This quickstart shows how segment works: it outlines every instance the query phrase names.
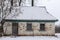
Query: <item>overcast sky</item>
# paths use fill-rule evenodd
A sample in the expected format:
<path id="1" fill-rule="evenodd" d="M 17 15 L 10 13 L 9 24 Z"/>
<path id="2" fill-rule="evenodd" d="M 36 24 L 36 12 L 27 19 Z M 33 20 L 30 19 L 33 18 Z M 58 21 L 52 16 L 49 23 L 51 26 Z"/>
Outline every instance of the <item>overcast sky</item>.
<path id="1" fill-rule="evenodd" d="M 60 24 L 60 4 L 60 0 L 40 0 L 42 1 L 41 5 L 46 6 L 48 12 L 52 14 L 54 16 L 59 20 L 58 22 L 56 22 L 57 25 Z"/>

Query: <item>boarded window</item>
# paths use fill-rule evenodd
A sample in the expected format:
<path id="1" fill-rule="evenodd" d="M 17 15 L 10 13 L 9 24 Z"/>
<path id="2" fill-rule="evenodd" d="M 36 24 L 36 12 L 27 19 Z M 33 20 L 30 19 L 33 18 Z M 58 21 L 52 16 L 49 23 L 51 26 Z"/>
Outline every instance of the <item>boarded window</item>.
<path id="1" fill-rule="evenodd" d="M 32 31 L 32 24 L 31 23 L 27 23 L 27 31 Z"/>
<path id="2" fill-rule="evenodd" d="M 40 24 L 40 31 L 45 31 L 45 24 Z"/>

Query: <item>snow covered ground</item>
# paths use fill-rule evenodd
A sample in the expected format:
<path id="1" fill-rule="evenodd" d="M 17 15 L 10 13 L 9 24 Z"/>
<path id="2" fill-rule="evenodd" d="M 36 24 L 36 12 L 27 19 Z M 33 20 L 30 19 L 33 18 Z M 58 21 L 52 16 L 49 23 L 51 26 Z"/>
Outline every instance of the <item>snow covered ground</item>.
<path id="1" fill-rule="evenodd" d="M 5 36 L 1 37 L 0 36 L 0 40 L 60 40 L 60 33 L 55 35 L 57 35 L 57 37 L 53 36 L 22 36 L 14 37 L 8 36 L 10 37 L 3 37 Z"/>

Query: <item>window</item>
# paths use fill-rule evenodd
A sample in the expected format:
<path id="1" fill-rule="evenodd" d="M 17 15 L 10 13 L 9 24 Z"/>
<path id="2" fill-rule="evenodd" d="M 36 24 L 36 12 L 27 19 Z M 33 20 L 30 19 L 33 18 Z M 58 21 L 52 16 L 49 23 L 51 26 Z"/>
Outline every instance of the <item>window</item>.
<path id="1" fill-rule="evenodd" d="M 31 23 L 27 23 L 27 31 L 32 31 L 32 24 Z"/>
<path id="2" fill-rule="evenodd" d="M 45 31 L 45 24 L 40 24 L 40 31 Z"/>

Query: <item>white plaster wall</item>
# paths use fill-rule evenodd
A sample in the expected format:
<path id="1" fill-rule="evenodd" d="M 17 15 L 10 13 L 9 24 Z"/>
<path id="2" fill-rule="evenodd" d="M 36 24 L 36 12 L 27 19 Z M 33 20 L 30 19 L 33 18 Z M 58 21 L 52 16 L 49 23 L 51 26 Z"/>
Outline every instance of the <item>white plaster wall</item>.
<path id="1" fill-rule="evenodd" d="M 47 33 L 51 35 L 55 34 L 55 23 L 46 23 L 46 31 L 49 32 Z"/>
<path id="2" fill-rule="evenodd" d="M 44 23 L 44 22 L 39 22 L 41 23 L 37 22 L 30 22 L 28 23 L 32 23 L 32 27 L 33 31 L 27 31 L 26 28 L 26 24 L 27 26 L 26 22 L 19 22 L 18 33 L 18 35 L 39 35 L 37 36 L 42 35 L 55 35 L 55 23 L 51 22 L 45 22 L 45 28 L 45 31 L 40 31 L 40 24 L 43 23 Z M 4 34 L 12 34 L 12 23 L 10 22 L 5 22 L 4 27 L 3 25 L 4 30 Z M 7 28 L 7 29 L 6 30 L 6 28 Z"/>
<path id="3" fill-rule="evenodd" d="M 40 29 L 40 23 L 36 22 L 34 22 L 32 23 L 32 27 L 33 31 L 27 31 L 26 29 L 26 22 L 24 23 L 19 23 L 20 26 L 18 27 L 20 27 L 18 32 L 20 32 L 17 34 L 22 35 L 55 35 L 55 24 L 50 22 L 51 23 L 45 23 L 45 29 L 46 27 L 45 31 L 39 31 Z M 25 26 L 23 26 L 24 24 Z M 21 30 L 20 31 L 20 29 L 21 29 Z"/>
<path id="4" fill-rule="evenodd" d="M 12 23 L 10 22 L 5 22 L 3 26 L 4 34 L 10 34 L 8 35 L 12 34 Z"/>
<path id="5" fill-rule="evenodd" d="M 21 22 L 19 23 L 18 34 L 23 35 L 24 35 L 24 33 L 26 29 L 26 23 L 25 22 Z"/>

